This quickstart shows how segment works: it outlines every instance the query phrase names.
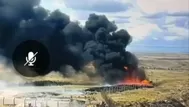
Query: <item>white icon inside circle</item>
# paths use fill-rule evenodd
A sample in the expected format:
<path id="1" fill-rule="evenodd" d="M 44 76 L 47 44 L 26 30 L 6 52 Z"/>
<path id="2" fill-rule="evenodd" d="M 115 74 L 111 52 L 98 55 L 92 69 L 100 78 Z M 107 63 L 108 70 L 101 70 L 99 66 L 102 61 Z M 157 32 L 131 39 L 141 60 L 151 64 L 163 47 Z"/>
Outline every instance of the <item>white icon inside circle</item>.
<path id="1" fill-rule="evenodd" d="M 28 63 L 28 66 L 34 66 L 33 62 L 34 64 L 36 60 L 36 55 L 39 53 L 37 52 L 34 54 L 33 52 L 29 52 L 28 55 L 27 57 L 26 55 L 26 63 L 24 65 L 25 67 Z"/>

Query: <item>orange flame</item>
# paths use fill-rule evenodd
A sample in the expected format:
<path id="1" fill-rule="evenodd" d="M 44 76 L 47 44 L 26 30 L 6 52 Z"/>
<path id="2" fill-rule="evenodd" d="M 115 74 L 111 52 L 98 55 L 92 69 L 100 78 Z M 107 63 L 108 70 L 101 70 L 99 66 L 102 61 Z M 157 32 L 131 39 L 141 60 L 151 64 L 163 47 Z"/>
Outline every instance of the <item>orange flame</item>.
<path id="1" fill-rule="evenodd" d="M 146 79 L 142 80 L 140 79 L 139 75 L 136 75 L 138 74 L 134 71 L 130 72 L 128 74 L 122 82 L 121 84 L 128 85 L 132 85 L 145 86 L 152 86 L 151 82 Z M 128 67 L 124 66 L 124 69 L 127 70 L 128 70 Z"/>

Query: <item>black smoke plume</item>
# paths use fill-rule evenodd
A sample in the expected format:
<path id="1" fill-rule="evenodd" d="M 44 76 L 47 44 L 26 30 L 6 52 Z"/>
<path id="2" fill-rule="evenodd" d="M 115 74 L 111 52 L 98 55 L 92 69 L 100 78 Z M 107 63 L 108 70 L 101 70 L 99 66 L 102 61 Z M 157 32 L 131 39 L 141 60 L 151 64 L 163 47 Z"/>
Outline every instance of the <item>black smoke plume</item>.
<path id="1" fill-rule="evenodd" d="M 11 59 L 11 55 L 17 45 L 22 42 L 26 40 L 35 40 L 39 41 L 45 45 L 48 49 L 50 53 L 51 57 L 51 62 L 49 70 L 46 74 L 53 70 L 62 72 L 64 75 L 64 70 L 60 70 L 61 66 L 71 65 L 77 72 L 82 71 L 82 69 L 87 63 L 93 62 L 98 74 L 99 74 L 108 82 L 115 82 L 119 81 L 123 79 L 127 73 L 124 69 L 124 65 L 130 68 L 137 69 L 138 62 L 134 55 L 129 52 L 125 50 L 126 46 L 131 42 L 131 37 L 126 30 L 122 30 L 116 31 L 117 27 L 114 23 L 109 21 L 106 16 L 102 15 L 91 14 L 85 24 L 82 28 L 77 22 L 71 22 L 69 16 L 57 10 L 50 12 L 42 7 L 39 6 L 40 0 L 0 0 L 0 47 L 3 51 L 3 55 L 7 57 L 7 59 Z"/>

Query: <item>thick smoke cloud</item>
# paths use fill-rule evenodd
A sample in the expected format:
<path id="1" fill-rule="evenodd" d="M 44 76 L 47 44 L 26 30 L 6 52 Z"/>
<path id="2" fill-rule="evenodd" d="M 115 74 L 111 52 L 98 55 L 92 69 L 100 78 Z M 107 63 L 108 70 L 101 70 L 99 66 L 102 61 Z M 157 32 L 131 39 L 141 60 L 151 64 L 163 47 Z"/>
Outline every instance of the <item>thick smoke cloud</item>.
<path id="1" fill-rule="evenodd" d="M 102 15 L 91 14 L 86 22 L 84 27 L 80 27 L 77 22 L 71 22 L 69 16 L 57 10 L 51 13 L 47 10 L 39 6 L 40 0 L 0 0 L 0 48 L 4 51 L 3 55 L 10 59 L 13 51 L 18 44 L 26 40 L 35 40 L 39 41 L 45 45 L 48 49 L 50 53 L 51 57 L 51 62 L 48 73 L 52 70 L 60 71 L 63 75 L 65 70 L 59 70 L 64 66 L 69 65 L 73 67 L 76 71 L 81 71 L 84 66 L 92 61 L 96 68 L 96 72 L 102 76 L 108 82 L 115 82 L 119 81 L 123 79 L 127 73 L 124 69 L 124 66 L 128 66 L 129 68 L 136 69 L 138 64 L 136 57 L 129 52 L 125 50 L 126 46 L 131 42 L 131 37 L 126 30 L 122 30 L 116 31 L 117 27 L 114 23 L 109 21 L 106 16 Z"/>

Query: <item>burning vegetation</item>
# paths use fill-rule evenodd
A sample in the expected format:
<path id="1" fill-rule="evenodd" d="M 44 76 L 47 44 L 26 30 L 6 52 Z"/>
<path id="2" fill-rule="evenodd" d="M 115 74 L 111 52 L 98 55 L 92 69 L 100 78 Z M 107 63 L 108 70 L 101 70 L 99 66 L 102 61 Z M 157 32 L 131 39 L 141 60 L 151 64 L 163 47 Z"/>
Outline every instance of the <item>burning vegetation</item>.
<path id="1" fill-rule="evenodd" d="M 0 49 L 4 52 L 0 53 L 8 59 L 11 59 L 12 54 L 17 45 L 24 41 L 29 40 L 36 40 L 42 43 L 46 46 L 49 51 L 51 64 L 49 67 L 48 71 L 42 71 L 38 72 L 38 75 L 43 76 L 47 74 L 52 71 L 57 71 L 66 76 L 68 74 L 71 72 L 77 75 L 80 72 L 85 72 L 90 77 L 97 75 L 99 75 L 103 78 L 105 82 L 112 84 L 118 83 L 123 84 L 152 85 L 148 80 L 147 81 L 143 71 L 139 70 L 138 65 L 138 61 L 136 57 L 132 53 L 127 51 L 127 47 L 132 40 L 132 38 L 126 30 L 122 29 L 118 30 L 116 24 L 108 20 L 106 16 L 102 15 L 90 14 L 88 20 L 86 21 L 84 26 L 80 26 L 77 22 L 71 22 L 69 16 L 57 10 L 50 12 L 44 8 L 40 6 L 40 0 L 0 0 L 0 20 Z M 96 72 L 91 72 L 83 70 L 86 65 L 90 65 L 91 61 L 92 62 Z M 65 70 L 65 66 L 70 66 L 75 70 L 73 71 Z M 22 74 L 27 73 L 27 70 Z"/>
<path id="2" fill-rule="evenodd" d="M 145 86 L 153 86 L 151 81 L 147 80 L 147 78 L 145 77 L 142 78 L 142 75 L 140 74 L 135 70 L 131 71 L 130 70 L 128 67 L 124 66 L 125 71 L 128 72 L 128 76 L 127 74 L 123 81 L 122 80 L 120 84 L 125 85 L 130 85 Z M 144 71 L 139 71 L 142 72 L 144 73 Z M 143 74 L 144 77 L 146 75 L 144 74 Z"/>

